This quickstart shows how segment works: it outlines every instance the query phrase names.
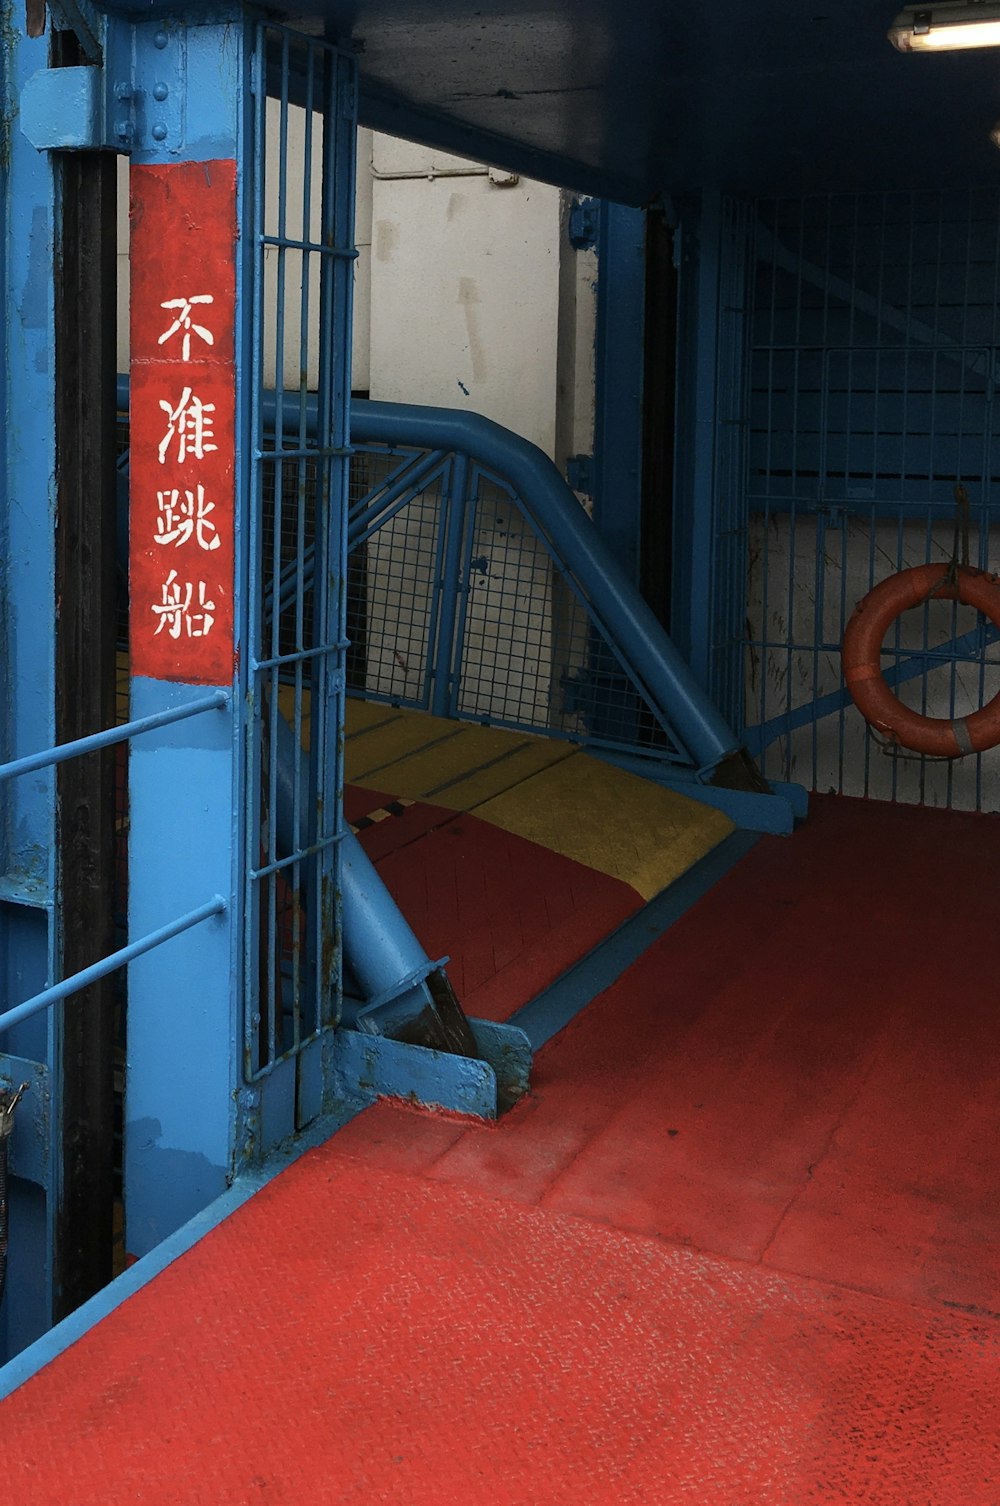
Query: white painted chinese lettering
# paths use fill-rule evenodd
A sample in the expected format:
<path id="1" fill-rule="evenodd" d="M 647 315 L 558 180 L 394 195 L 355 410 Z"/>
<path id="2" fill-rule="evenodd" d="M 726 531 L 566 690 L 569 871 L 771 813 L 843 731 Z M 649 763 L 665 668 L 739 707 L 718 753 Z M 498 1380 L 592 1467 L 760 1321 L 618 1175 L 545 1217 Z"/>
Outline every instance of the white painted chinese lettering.
<path id="1" fill-rule="evenodd" d="M 215 603 L 207 599 L 206 584 L 202 581 L 197 582 L 197 598 L 193 583 L 180 581 L 176 571 L 172 570 L 161 587 L 162 603 L 152 603 L 151 609 L 159 618 L 154 637 L 166 629 L 170 637 L 178 640 L 184 633 L 191 638 L 207 637 L 214 621 Z"/>
<path id="2" fill-rule="evenodd" d="M 194 535 L 198 547 L 206 551 L 213 551 L 221 546 L 215 523 L 210 520 L 208 515 L 215 510 L 215 503 L 205 500 L 203 485 L 198 485 L 195 491 L 174 489 L 156 492 L 158 509 L 154 542 L 161 545 L 173 544 L 178 547 L 186 543 Z"/>
<path id="3" fill-rule="evenodd" d="M 210 442 L 215 437 L 213 428 L 215 403 L 204 403 L 189 387 L 185 387 L 175 410 L 168 401 L 160 398 L 159 406 L 168 416 L 167 430 L 158 447 L 159 463 L 164 464 L 172 441 L 176 436 L 178 443 L 177 461 L 183 463 L 189 452 L 198 460 L 202 460 L 205 454 L 217 450 L 218 446 Z"/>
<path id="4" fill-rule="evenodd" d="M 162 302 L 160 306 L 165 310 L 178 312 L 167 330 L 159 336 L 157 344 L 161 346 L 177 334 L 182 333 L 182 359 L 185 363 L 190 360 L 191 338 L 192 329 L 208 346 L 214 346 L 214 337 L 208 328 L 193 321 L 192 313 L 194 305 L 211 305 L 214 301 L 213 295 L 192 295 L 188 298 L 175 298 Z"/>

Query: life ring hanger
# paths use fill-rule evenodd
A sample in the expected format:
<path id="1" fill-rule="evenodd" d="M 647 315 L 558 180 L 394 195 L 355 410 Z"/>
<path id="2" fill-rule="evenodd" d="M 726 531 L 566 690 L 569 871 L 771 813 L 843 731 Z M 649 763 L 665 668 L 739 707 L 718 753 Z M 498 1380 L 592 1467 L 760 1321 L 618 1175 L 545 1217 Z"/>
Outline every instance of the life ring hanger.
<path id="1" fill-rule="evenodd" d="M 890 689 L 879 666 L 882 646 L 888 628 L 901 613 L 930 599 L 954 600 L 977 609 L 1000 631 L 1000 579 L 996 575 L 955 563 L 942 569 L 941 564 L 929 564 L 904 570 L 882 581 L 859 602 L 847 626 L 842 643 L 842 663 L 845 682 L 856 705 L 871 726 L 894 743 L 922 754 L 951 758 L 982 752 L 1000 743 L 1000 692 L 971 715 L 955 720 L 925 716 L 905 706 Z"/>

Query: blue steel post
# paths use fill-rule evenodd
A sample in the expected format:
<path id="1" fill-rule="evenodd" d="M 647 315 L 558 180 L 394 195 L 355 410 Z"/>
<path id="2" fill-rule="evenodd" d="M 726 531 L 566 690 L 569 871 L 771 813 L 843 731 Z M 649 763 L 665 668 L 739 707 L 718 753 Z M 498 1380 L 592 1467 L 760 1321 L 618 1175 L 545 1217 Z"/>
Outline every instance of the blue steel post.
<path id="1" fill-rule="evenodd" d="M 235 364 L 236 369 L 234 675 L 229 707 L 157 730 L 135 742 L 130 759 L 130 937 L 139 938 L 214 892 L 226 900 L 226 911 L 172 940 L 168 954 L 147 953 L 130 964 L 125 1139 L 126 1248 L 140 1257 L 223 1191 L 233 1177 L 236 1149 L 236 1106 L 241 1082 L 239 1053 L 242 903 L 242 757 L 245 690 L 240 662 L 245 606 L 241 585 L 246 487 L 243 376 L 250 364 L 242 301 L 246 293 L 241 239 L 236 279 Z M 166 18 L 133 26 L 134 166 L 236 160 L 238 214 L 245 195 L 244 118 L 249 92 L 248 24 L 238 16 L 223 23 L 185 25 Z M 131 679 L 132 716 L 149 716 L 204 694 L 203 687 L 147 677 Z"/>
<path id="2" fill-rule="evenodd" d="M 709 685 L 713 611 L 713 564 L 716 520 L 719 316 L 722 207 L 720 194 L 708 191 L 681 213 L 680 321 L 678 392 L 678 432 L 689 436 L 689 443 L 677 450 L 672 637 L 701 686 Z"/>
<path id="3" fill-rule="evenodd" d="M 49 38 L 27 39 L 20 20 L 8 15 L 1 55 L 5 153 L 0 172 L 3 218 L 2 266 L 4 295 L 2 464 L 0 499 L 0 762 L 31 753 L 55 741 L 55 602 L 54 559 L 55 476 L 54 343 L 54 178 L 51 154 L 35 150 L 19 128 L 18 103 L 31 75 L 47 67 Z M 21 1349 L 50 1325 L 54 1301 L 52 1256 L 59 1189 L 59 1164 L 53 1152 L 60 1135 L 57 1100 L 50 1088 L 58 1073 L 57 1012 L 48 1011 L 0 1033 L 0 1082 L 5 1086 L 30 1077 L 32 1106 L 17 1112 L 34 1118 L 36 1146 L 31 1147 L 15 1125 L 11 1150 L 10 1233 L 6 1300 L 0 1310 L 0 1362 Z M 56 907 L 55 775 L 50 767 L 0 786 L 0 1001 L 19 1002 L 58 976 L 58 931 Z"/>
<path id="4" fill-rule="evenodd" d="M 638 586 L 641 543 L 645 295 L 645 211 L 603 201 L 599 211 L 596 247 L 598 259 L 594 460 L 593 476 L 594 520 L 607 546 L 631 582 Z"/>
<path id="5" fill-rule="evenodd" d="M 455 631 L 461 585 L 461 561 L 466 519 L 469 468 L 467 455 L 457 454 L 452 461 L 443 514 L 443 525 L 446 539 L 443 563 L 443 577 L 434 666 L 431 710 L 435 716 L 447 717 L 453 714 L 453 704 L 461 669 L 454 657 L 461 652 L 461 634 L 457 639 Z"/>

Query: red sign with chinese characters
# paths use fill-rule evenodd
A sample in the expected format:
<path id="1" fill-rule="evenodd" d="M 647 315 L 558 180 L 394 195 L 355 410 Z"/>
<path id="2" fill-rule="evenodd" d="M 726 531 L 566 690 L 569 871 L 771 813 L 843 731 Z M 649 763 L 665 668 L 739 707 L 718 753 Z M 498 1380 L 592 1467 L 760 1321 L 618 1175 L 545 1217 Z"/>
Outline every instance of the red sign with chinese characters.
<path id="1" fill-rule="evenodd" d="M 131 167 L 130 648 L 132 675 L 184 682 L 229 686 L 234 672 L 235 291 L 237 227 L 235 162 L 224 161 Z"/>

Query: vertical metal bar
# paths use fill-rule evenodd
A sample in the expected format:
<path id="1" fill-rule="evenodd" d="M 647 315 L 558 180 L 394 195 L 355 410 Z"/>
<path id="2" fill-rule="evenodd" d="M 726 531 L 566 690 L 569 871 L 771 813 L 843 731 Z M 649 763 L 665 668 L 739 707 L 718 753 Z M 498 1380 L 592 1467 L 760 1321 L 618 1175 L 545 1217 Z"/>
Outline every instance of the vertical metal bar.
<path id="1" fill-rule="evenodd" d="M 774 419 L 773 406 L 775 351 L 775 327 L 776 255 L 772 248 L 768 295 L 765 304 L 768 314 L 768 328 L 765 346 L 766 353 L 765 382 L 766 397 L 765 442 L 761 478 L 763 510 L 761 536 L 761 595 L 758 723 L 763 724 L 767 717 L 767 688 L 769 671 L 768 624 L 769 603 L 770 481 L 772 466 Z M 761 767 L 766 778 L 772 766 L 769 749 L 764 749 Z M 772 228 L 777 234 L 777 206 L 776 202 L 772 210 Z M 759 251 L 755 287 L 761 277 Z M 759 207 L 758 218 L 765 211 Z"/>
<path id="2" fill-rule="evenodd" d="M 58 511 L 56 559 L 59 600 L 56 681 L 56 739 L 67 741 L 114 722 L 116 677 L 116 215 L 116 162 L 110 153 L 66 153 L 59 160 L 61 231 L 56 277 L 56 424 Z M 111 1279 L 113 1238 L 115 982 L 107 978 L 88 989 L 84 999 L 62 1013 L 62 1191 L 59 1213 L 56 1317 L 65 1316 Z M 114 786 L 116 751 L 111 749 L 60 765 L 58 776 L 62 973 L 73 974 L 114 950 Z"/>
<path id="3" fill-rule="evenodd" d="M 684 270 L 684 354 L 689 365 L 688 380 L 681 384 L 684 411 L 681 420 L 691 441 L 679 454 L 678 496 L 683 494 L 686 502 L 676 510 L 673 635 L 678 647 L 700 684 L 707 684 L 712 604 L 712 569 L 714 557 L 717 382 L 716 356 L 718 344 L 721 196 L 715 191 L 703 193 L 696 223 L 685 228 L 685 243 L 693 242 L 695 262 L 688 253 Z"/>
<path id="4" fill-rule="evenodd" d="M 267 46 L 264 28 L 256 27 L 251 74 L 254 90 L 247 153 L 250 165 L 248 205 L 252 235 L 252 276 L 247 293 L 251 310 L 249 420 L 250 447 L 255 458 L 248 481 L 248 502 L 246 568 L 243 580 L 252 712 L 246 723 L 246 788 L 248 803 L 245 822 L 246 921 L 243 952 L 243 1076 L 249 1079 L 260 1065 L 263 1024 L 260 990 L 262 936 L 260 886 L 248 876 L 261 863 L 262 823 L 263 746 L 261 716 L 261 682 L 255 666 L 262 655 L 263 615 L 262 589 L 253 585 L 264 580 L 263 504 L 264 476 L 264 418 L 263 411 L 264 359 L 265 195 L 268 187 L 269 165 L 264 148 L 267 127 L 266 112 Z M 278 582 L 273 583 L 272 612 L 278 612 Z"/>
<path id="5" fill-rule="evenodd" d="M 52 272 L 55 223 L 54 163 L 51 153 L 37 151 L 17 128 L 8 131 L 0 174 L 0 199 L 4 228 L 0 254 L 5 316 L 0 336 L 0 365 L 4 420 L 0 428 L 0 534 L 4 543 L 0 620 L 3 648 L 4 709 L 0 721 L 0 760 L 13 760 L 55 743 L 55 546 L 51 521 L 56 511 L 54 384 L 52 366 L 54 327 Z M 8 976 L 19 977 L 24 993 L 41 991 L 60 968 L 55 912 L 58 890 L 55 771 L 0 788 L 0 872 L 5 880 L 4 961 Z M 42 1120 L 51 1153 L 43 1160 L 43 1186 L 12 1176 L 9 1187 L 12 1240 L 8 1257 L 6 1298 L 0 1308 L 0 1364 L 38 1337 L 52 1322 L 60 1132 L 58 1093 L 52 1093 Z M 0 102 L 6 119 L 15 119 L 20 92 L 32 74 L 48 64 L 48 38 L 28 39 L 22 26 L 11 25 L 0 50 Z M 5 1053 L 38 1063 L 42 1073 L 57 1071 L 59 1044 L 55 1012 L 2 1032 L 0 1066 Z"/>
<path id="6" fill-rule="evenodd" d="M 425 652 L 417 704 L 423 709 L 430 709 L 434 690 L 435 662 L 436 647 L 439 640 L 439 622 L 445 593 L 442 584 L 445 574 L 445 559 L 450 535 L 448 500 L 451 496 L 454 456 L 449 456 L 444 462 L 434 485 L 440 500 L 434 512 L 433 533 L 434 540 L 433 559 L 427 567 L 431 577 L 427 582 L 429 605 L 425 615 Z M 448 703 L 458 709 L 460 680 L 460 674 L 454 688 L 454 693 Z M 457 584 L 460 592 L 464 591 L 462 571 L 460 566 Z M 418 504 L 423 520 L 426 497 L 426 491 Z M 460 630 L 458 636 L 459 645 L 464 644 L 464 632 Z"/>
<path id="7" fill-rule="evenodd" d="M 644 343 L 642 499 L 640 570 L 639 584 L 643 595 L 665 627 L 669 626 L 671 589 L 675 454 L 677 431 L 677 387 L 679 279 L 676 258 L 680 238 L 661 206 L 647 209 Z M 745 484 L 739 501 L 746 508 Z M 740 599 L 739 608 L 743 612 L 746 600 Z M 744 598 L 746 580 L 740 582 Z"/>
<path id="8" fill-rule="evenodd" d="M 146 483 L 157 463 L 153 429 L 159 390 L 182 386 L 179 356 L 167 363 L 157 349 L 159 283 L 152 274 L 160 258 L 183 285 L 204 267 L 221 338 L 211 358 L 221 444 L 211 463 L 232 462 L 216 472 L 221 488 L 233 477 L 226 507 L 215 514 L 225 526 L 228 565 L 215 576 L 232 601 L 231 629 L 207 642 L 218 653 L 217 683 L 233 690 L 229 714 L 192 720 L 140 739 L 130 758 L 130 927 L 140 935 L 190 906 L 192 874 L 227 900 L 219 923 L 192 931 L 173 943 L 169 969 L 152 953 L 131 963 L 125 1154 L 126 1249 L 139 1256 L 211 1201 L 231 1180 L 236 1166 L 241 1077 L 239 1060 L 244 822 L 243 738 L 246 707 L 244 593 L 246 327 L 244 317 L 246 237 L 241 235 L 248 190 L 245 153 L 250 95 L 248 30 L 239 19 L 175 29 L 147 20 L 130 25 L 135 69 L 142 84 L 166 76 L 178 78 L 178 128 L 160 139 L 142 113 L 130 172 L 139 207 L 154 203 L 163 217 L 168 180 L 197 195 L 213 227 L 215 253 L 206 263 L 201 228 L 181 214 L 164 244 L 153 216 L 133 229 L 131 433 L 135 442 L 139 409 L 146 415 Z M 137 673 L 134 634 L 131 689 L 135 714 L 158 711 L 192 695 L 181 664 L 178 671 Z M 150 506 L 147 491 L 140 497 L 133 455 L 133 521 L 137 502 Z M 208 636 L 183 638 L 200 649 Z"/>
<path id="9" fill-rule="evenodd" d="M 598 261 L 594 459 L 594 522 L 631 582 L 638 582 L 641 548 L 645 295 L 645 211 L 601 201 L 597 242 Z"/>
<path id="10" fill-rule="evenodd" d="M 434 715 L 444 717 L 454 715 L 454 702 L 461 676 L 462 641 L 455 631 L 459 600 L 462 587 L 461 559 L 467 519 L 468 459 L 463 453 L 454 457 L 450 470 L 447 492 L 444 497 L 443 522 L 445 537 L 443 568 L 439 589 L 440 605 L 434 656 L 431 710 Z"/>

